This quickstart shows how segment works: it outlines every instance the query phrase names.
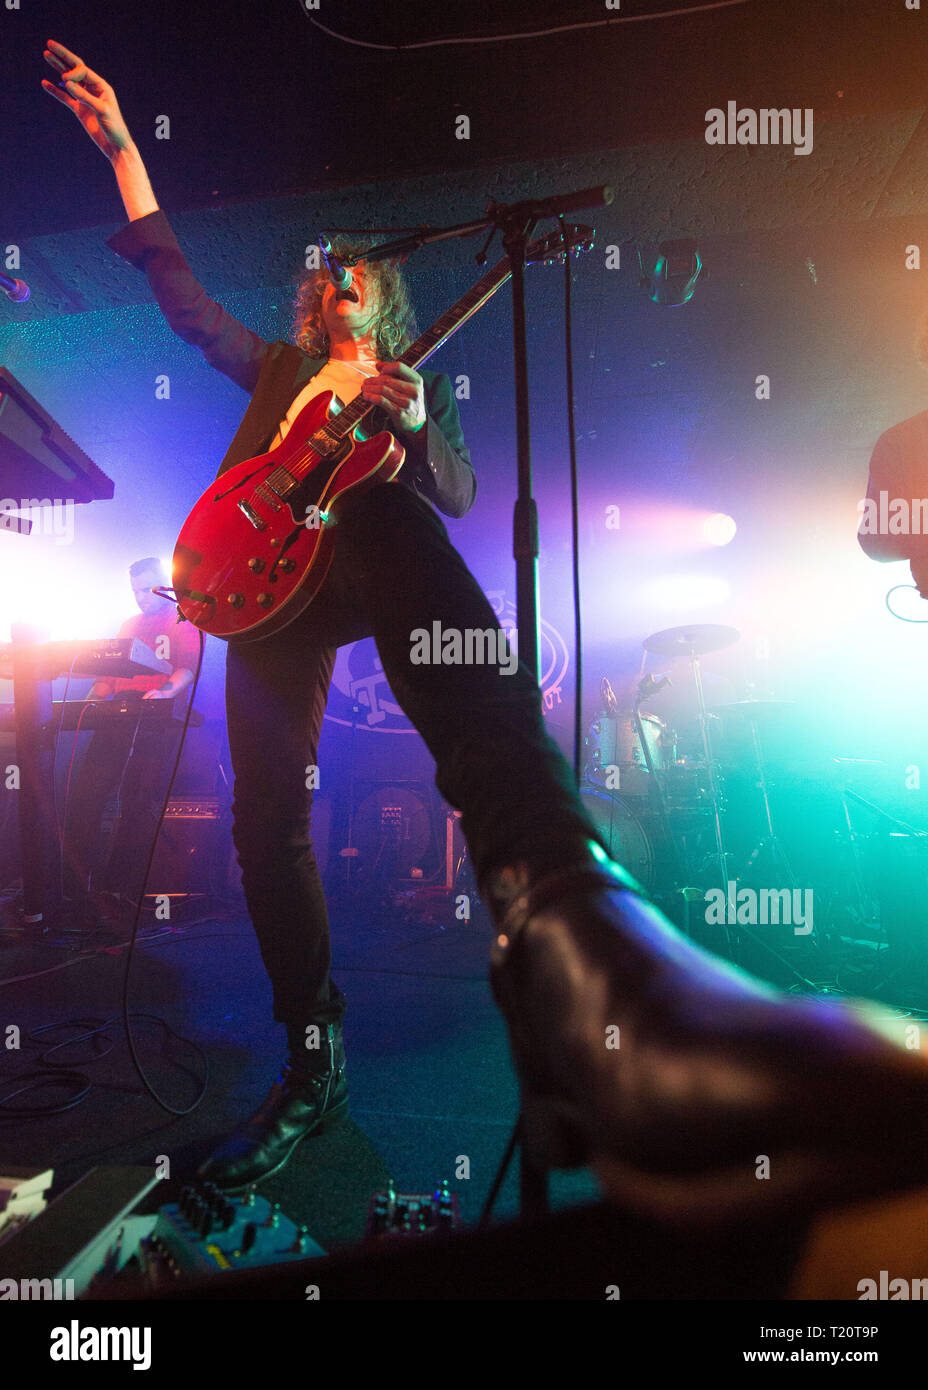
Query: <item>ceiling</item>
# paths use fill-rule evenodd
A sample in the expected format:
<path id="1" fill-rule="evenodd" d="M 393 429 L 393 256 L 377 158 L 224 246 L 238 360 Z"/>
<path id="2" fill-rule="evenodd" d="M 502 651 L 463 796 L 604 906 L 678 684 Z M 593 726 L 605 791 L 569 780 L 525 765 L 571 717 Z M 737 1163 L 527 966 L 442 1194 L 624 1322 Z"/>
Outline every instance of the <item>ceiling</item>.
<path id="1" fill-rule="evenodd" d="M 5 94 L 8 106 L 0 133 L 0 165 L 6 173 L 5 223 L 18 237 L 94 223 L 111 201 L 111 173 L 103 160 L 38 83 L 48 72 L 41 55 L 48 36 L 65 43 L 112 83 L 164 204 L 173 210 L 427 172 L 443 176 L 497 162 L 702 138 L 705 110 L 735 98 L 742 106 L 813 107 L 817 121 L 863 117 L 863 136 L 876 115 L 922 109 L 924 104 L 928 14 L 876 0 L 743 0 L 687 15 L 674 0 L 624 0 L 619 10 L 572 0 L 500 0 L 485 14 L 428 0 L 341 0 L 336 10 L 305 11 L 298 0 L 192 5 L 188 1 L 48 0 L 44 5 L 0 10 Z M 430 44 L 463 35 L 486 37 L 554 28 L 546 37 L 390 50 L 360 45 Z M 659 185 L 675 181 L 675 170 L 656 157 L 652 177 Z M 170 117 L 170 139 L 155 139 L 155 121 Z M 456 117 L 470 117 L 469 139 L 456 139 Z"/>

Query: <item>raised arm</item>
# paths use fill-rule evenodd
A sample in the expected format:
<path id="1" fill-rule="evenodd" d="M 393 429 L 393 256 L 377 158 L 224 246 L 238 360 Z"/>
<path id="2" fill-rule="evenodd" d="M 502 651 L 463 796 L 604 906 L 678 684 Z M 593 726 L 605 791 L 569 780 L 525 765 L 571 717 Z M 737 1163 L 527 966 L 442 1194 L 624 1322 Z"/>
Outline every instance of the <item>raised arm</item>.
<path id="1" fill-rule="evenodd" d="M 203 353 L 208 362 L 250 393 L 255 389 L 269 343 L 248 329 L 207 295 L 191 270 L 156 199 L 143 162 L 120 111 L 113 88 L 64 45 L 50 40 L 43 55 L 65 86 L 43 81 L 43 89 L 70 109 L 114 169 L 129 224 L 106 243 L 145 275 L 173 332 Z"/>
<path id="2" fill-rule="evenodd" d="M 93 141 L 113 166 L 128 220 L 132 221 L 158 210 L 158 205 L 140 154 L 132 139 L 111 86 L 86 66 L 78 56 L 56 41 L 49 40 L 43 57 L 59 77 L 59 86 L 43 79 L 42 86 L 51 96 L 70 109 Z"/>

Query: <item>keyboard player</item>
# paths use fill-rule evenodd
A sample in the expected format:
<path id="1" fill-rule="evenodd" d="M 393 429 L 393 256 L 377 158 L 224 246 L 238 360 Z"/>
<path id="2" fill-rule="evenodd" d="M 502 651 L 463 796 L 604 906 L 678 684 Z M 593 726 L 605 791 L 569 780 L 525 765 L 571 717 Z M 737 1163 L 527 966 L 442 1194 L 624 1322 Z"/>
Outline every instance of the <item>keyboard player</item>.
<path id="1" fill-rule="evenodd" d="M 65 831 L 65 893 L 94 919 L 106 893 L 112 909 L 115 900 L 136 900 L 175 752 L 178 725 L 171 722 L 149 726 L 120 720 L 117 727 L 100 727 L 93 734 L 68 796 Z M 178 621 L 175 604 L 152 591 L 170 584 L 159 559 L 148 557 L 133 563 L 128 574 L 139 611 L 120 626 L 119 637 L 139 638 L 173 666 L 170 675 L 153 674 L 122 678 L 97 678 L 87 698 L 102 701 L 134 689 L 142 700 L 174 700 L 177 715 L 185 708 L 186 698 L 179 699 L 193 682 L 200 642 L 194 626 Z M 102 820 L 107 801 L 113 792 L 118 792 L 118 819 L 105 865 L 103 861 Z"/>

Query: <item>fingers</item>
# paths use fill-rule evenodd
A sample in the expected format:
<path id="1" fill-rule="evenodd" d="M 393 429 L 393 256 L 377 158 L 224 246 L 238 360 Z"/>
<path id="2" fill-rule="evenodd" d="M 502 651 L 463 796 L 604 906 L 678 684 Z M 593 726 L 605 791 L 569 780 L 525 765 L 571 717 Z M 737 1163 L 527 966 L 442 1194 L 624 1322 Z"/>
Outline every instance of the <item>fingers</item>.
<path id="1" fill-rule="evenodd" d="M 424 403 L 420 402 L 418 389 L 410 383 L 402 382 L 395 378 L 388 379 L 380 377 L 367 379 L 362 386 L 362 395 L 373 404 L 380 406 L 392 420 L 402 428 L 415 431 L 424 425 L 426 417 Z"/>
<path id="2" fill-rule="evenodd" d="M 399 403 L 403 406 L 411 405 L 419 395 L 423 384 L 420 375 L 402 362 L 378 362 L 378 376 L 368 379 L 367 385 L 372 385 L 390 400 Z"/>
<path id="3" fill-rule="evenodd" d="M 418 384 L 421 380 L 419 374 L 402 362 L 395 361 L 393 362 L 379 362 L 378 366 L 380 373 L 400 378 Z"/>
<path id="4" fill-rule="evenodd" d="M 391 407 L 401 413 L 413 405 L 417 398 L 417 392 L 413 390 L 404 390 L 390 382 L 380 381 L 376 378 L 369 378 L 362 387 L 362 392 L 366 398 L 382 403 L 386 407 Z"/>
<path id="5" fill-rule="evenodd" d="M 41 84 L 44 90 L 76 114 L 78 107 L 78 102 L 69 96 L 54 84 L 43 79 Z"/>
<path id="6" fill-rule="evenodd" d="M 83 87 L 76 84 L 73 80 L 68 79 L 67 84 L 67 92 L 78 102 L 88 106 L 99 114 L 107 111 L 107 103 L 104 98 L 93 95 Z"/>
<path id="7" fill-rule="evenodd" d="M 78 56 L 56 41 L 48 40 L 44 56 L 46 60 L 59 71 L 64 71 L 82 63 Z"/>
<path id="8" fill-rule="evenodd" d="M 76 68 L 68 71 L 62 76 L 69 80 L 90 91 L 99 97 L 104 96 L 110 91 L 109 87 L 98 74 L 81 64 Z"/>
<path id="9" fill-rule="evenodd" d="M 52 68 L 70 81 L 86 87 L 97 96 L 101 96 L 108 90 L 108 86 L 99 74 L 88 68 L 78 56 L 54 41 L 49 40 L 43 56 Z"/>

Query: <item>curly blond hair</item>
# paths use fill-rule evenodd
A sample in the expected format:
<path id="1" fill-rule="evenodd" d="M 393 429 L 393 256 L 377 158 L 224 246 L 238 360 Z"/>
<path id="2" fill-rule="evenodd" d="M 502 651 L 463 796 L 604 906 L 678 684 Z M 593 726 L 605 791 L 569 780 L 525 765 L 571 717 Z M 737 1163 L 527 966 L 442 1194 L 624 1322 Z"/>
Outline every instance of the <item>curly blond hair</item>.
<path id="1" fill-rule="evenodd" d="M 389 260 L 358 263 L 379 290 L 379 313 L 373 329 L 374 341 L 380 361 L 391 361 L 400 356 L 413 340 L 411 334 L 415 332 L 414 314 L 408 298 L 406 284 L 399 265 Z M 324 266 L 317 270 L 310 270 L 299 281 L 293 306 L 294 314 L 293 337 L 296 345 L 312 357 L 327 357 L 330 349 L 329 337 L 322 318 L 321 307 L 323 292 L 330 279 Z M 343 257 L 357 254 L 364 245 L 337 235 L 331 242 L 336 256 Z"/>

